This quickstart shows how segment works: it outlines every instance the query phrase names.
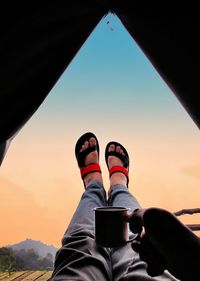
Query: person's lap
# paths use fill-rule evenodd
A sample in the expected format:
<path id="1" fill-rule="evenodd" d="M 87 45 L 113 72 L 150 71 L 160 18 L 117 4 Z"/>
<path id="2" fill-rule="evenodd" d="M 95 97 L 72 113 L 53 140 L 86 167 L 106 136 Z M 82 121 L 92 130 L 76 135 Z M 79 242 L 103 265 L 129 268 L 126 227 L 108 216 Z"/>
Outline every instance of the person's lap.
<path id="1" fill-rule="evenodd" d="M 154 279 L 148 275 L 146 271 L 146 264 L 140 260 L 138 254 L 131 249 L 131 244 L 129 243 L 122 247 L 113 249 L 98 247 L 95 242 L 94 231 L 94 215 L 93 208 L 109 205 L 114 206 L 128 207 L 132 210 L 140 207 L 140 206 L 136 199 L 130 194 L 125 186 L 119 185 L 114 186 L 111 192 L 107 203 L 105 191 L 100 183 L 96 182 L 93 182 L 84 193 L 68 228 L 64 235 L 61 248 L 56 255 L 55 268 L 52 278 L 52 280 L 82 280 L 86 281 L 93 280 L 115 280 L 113 281 L 132 280 L 142 281 L 149 280 L 177 280 L 167 273 Z M 130 232 L 131 237 L 134 235 Z"/>

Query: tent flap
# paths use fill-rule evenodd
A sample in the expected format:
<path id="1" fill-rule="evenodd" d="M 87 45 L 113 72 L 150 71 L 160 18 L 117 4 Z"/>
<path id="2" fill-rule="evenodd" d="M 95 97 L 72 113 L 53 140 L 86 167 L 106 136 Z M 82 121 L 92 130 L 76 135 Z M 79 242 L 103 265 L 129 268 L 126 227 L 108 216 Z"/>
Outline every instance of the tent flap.
<path id="1" fill-rule="evenodd" d="M 181 3 L 181 6 L 177 5 L 176 7 L 166 6 L 162 3 L 151 3 L 143 8 L 139 5 L 134 6 L 134 9 L 129 7 L 131 4 L 129 0 L 128 2 L 115 11 L 118 16 L 131 35 L 138 44 L 162 77 L 182 104 L 196 124 L 200 129 L 200 116 L 199 99 L 198 94 L 200 90 L 199 75 L 200 77 L 200 44 L 198 39 L 200 27 L 200 20 L 198 10 L 195 6 Z"/>
<path id="2" fill-rule="evenodd" d="M 48 6 L 42 6 L 36 1 L 30 1 L 26 4 L 19 1 L 15 7 L 10 8 L 11 3 L 1 11 L 0 24 L 1 43 L 0 52 L 0 120 L 0 143 L 4 142 L 23 126 L 40 105 L 87 38 L 103 16 L 105 12 L 101 7 L 93 1 L 72 1 L 69 5 L 67 1 L 55 2 L 48 2 Z"/>

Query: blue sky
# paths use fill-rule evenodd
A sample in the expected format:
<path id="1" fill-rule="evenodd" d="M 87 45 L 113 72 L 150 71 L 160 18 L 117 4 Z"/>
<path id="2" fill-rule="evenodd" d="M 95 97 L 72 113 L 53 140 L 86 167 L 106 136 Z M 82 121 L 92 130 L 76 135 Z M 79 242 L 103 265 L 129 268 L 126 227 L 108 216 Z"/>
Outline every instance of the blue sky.
<path id="1" fill-rule="evenodd" d="M 37 114 L 44 114 L 43 118 L 38 117 L 40 121 L 46 123 L 46 127 L 57 122 L 57 126 L 65 127 L 68 120 L 73 118 L 74 126 L 78 126 L 80 120 L 85 116 L 86 120 L 90 119 L 90 115 L 95 115 L 96 125 L 102 127 L 101 122 L 102 118 L 107 121 L 108 127 L 115 127 L 114 118 L 122 127 L 124 123 L 121 119 L 126 120 L 125 128 L 143 130 L 144 134 L 149 127 L 153 134 L 162 133 L 170 134 L 174 131 L 184 135 L 186 126 L 195 130 L 196 126 L 182 106 L 155 69 L 123 26 L 117 17 L 110 14 L 102 20 L 85 43 L 64 73 L 54 87 L 38 111 L 33 118 L 37 118 Z M 67 130 L 74 130 L 68 126 Z M 114 119 L 109 119 L 111 114 Z M 123 119 L 119 118 L 122 113 Z"/>

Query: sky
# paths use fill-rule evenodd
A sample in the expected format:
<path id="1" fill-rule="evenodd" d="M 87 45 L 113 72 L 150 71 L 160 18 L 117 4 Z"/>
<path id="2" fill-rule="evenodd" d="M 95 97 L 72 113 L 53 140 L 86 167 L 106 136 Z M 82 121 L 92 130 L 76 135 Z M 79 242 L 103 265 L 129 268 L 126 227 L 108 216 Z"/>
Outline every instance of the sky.
<path id="1" fill-rule="evenodd" d="M 122 143 L 129 152 L 130 160 L 130 179 L 129 188 L 131 193 L 135 195 L 143 207 L 161 207 L 173 212 L 185 208 L 191 208 L 200 207 L 200 137 L 199 130 L 186 111 L 118 19 L 113 15 L 109 14 L 100 22 L 51 91 L 43 103 L 14 139 L 8 151 L 0 170 L 0 195 L 1 231 L 0 246 L 16 243 L 27 238 L 31 238 L 59 247 L 62 236 L 69 223 L 84 190 L 74 153 L 75 144 L 78 138 L 86 132 L 91 131 L 97 136 L 100 144 L 100 163 L 103 174 L 105 189 L 109 189 L 108 173 L 104 159 L 104 152 L 106 144 L 113 140 Z M 199 215 L 181 217 L 182 223 L 200 223 Z"/>

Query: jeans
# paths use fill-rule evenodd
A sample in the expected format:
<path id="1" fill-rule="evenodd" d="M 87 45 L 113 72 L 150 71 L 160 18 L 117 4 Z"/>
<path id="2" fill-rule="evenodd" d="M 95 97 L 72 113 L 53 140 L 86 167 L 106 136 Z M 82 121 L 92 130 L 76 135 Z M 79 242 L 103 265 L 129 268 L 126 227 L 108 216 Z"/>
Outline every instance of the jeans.
<path id="1" fill-rule="evenodd" d="M 133 250 L 130 243 L 120 247 L 111 249 L 109 248 L 98 247 L 95 242 L 94 231 L 94 213 L 93 209 L 96 207 L 110 206 L 125 207 L 130 208 L 132 211 L 140 206 L 134 196 L 128 191 L 127 187 L 119 184 L 112 187 L 108 200 L 106 198 L 106 193 L 102 185 L 98 181 L 93 181 L 84 192 L 76 211 L 66 231 L 62 240 L 62 246 L 57 252 L 55 261 L 54 270 L 50 281 L 63 280 L 92 281 L 105 281 L 109 280 L 118 281 L 125 281 L 129 280 L 136 281 L 148 281 L 146 280 L 162 281 L 177 280 L 169 272 L 165 271 L 162 275 L 153 278 L 148 275 L 146 271 L 146 264 L 140 260 L 139 255 L 135 252 Z M 129 231 L 129 238 L 131 239 L 135 235 Z"/>

